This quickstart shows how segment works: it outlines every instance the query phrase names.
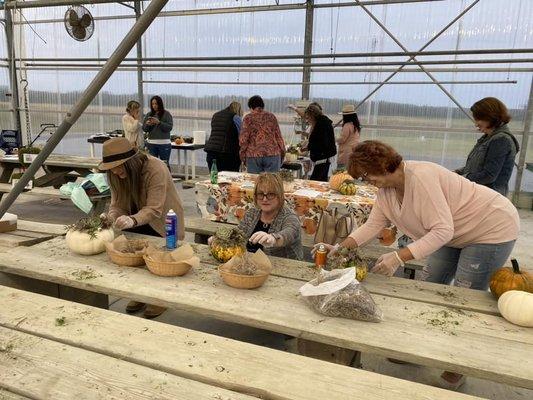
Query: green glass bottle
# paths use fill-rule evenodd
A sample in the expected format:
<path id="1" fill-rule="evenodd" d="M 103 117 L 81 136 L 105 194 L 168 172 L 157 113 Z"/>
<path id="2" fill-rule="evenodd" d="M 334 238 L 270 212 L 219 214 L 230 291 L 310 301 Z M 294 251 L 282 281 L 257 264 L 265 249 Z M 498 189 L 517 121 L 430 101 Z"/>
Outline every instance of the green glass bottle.
<path id="1" fill-rule="evenodd" d="M 215 158 L 212 162 L 212 164 L 210 174 L 211 183 L 214 184 L 218 184 L 218 172 L 216 160 Z"/>

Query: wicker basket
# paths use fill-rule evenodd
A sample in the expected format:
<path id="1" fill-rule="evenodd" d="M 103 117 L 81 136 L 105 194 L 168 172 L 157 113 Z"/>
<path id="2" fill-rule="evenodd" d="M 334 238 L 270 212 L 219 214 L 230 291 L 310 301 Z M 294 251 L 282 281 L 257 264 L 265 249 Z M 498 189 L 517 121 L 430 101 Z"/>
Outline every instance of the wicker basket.
<path id="1" fill-rule="evenodd" d="M 107 254 L 110 260 L 114 263 L 121 266 L 136 267 L 144 266 L 145 262 L 142 254 L 138 255 L 139 254 L 127 253 L 120 253 L 116 251 L 111 251 L 107 248 Z"/>
<path id="2" fill-rule="evenodd" d="M 267 279 L 270 274 L 269 272 L 263 272 L 257 275 L 241 275 L 229 272 L 225 269 L 224 265 L 220 265 L 218 268 L 221 277 L 224 282 L 229 286 L 240 289 L 254 289 L 262 286 Z"/>
<path id="3" fill-rule="evenodd" d="M 192 266 L 190 264 L 183 262 L 176 262 L 174 261 L 170 262 L 154 261 L 150 256 L 144 255 L 144 260 L 148 268 L 153 274 L 167 277 L 180 276 L 184 275 L 189 272 Z"/>

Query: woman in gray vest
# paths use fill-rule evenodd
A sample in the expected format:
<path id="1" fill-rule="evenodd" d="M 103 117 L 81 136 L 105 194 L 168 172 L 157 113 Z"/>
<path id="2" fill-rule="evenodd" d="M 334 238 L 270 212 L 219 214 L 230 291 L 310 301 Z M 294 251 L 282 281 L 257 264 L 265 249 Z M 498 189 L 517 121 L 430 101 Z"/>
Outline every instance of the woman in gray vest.
<path id="1" fill-rule="evenodd" d="M 508 192 L 508 183 L 513 170 L 515 157 L 519 149 L 518 141 L 510 132 L 508 125 L 511 118 L 505 105 L 495 97 L 487 97 L 475 103 L 471 108 L 476 125 L 479 131 L 483 133 L 468 156 L 465 167 L 455 170 L 461 175 L 472 181 L 486 186 L 506 196 Z"/>
<path id="2" fill-rule="evenodd" d="M 216 161 L 218 171 L 239 171 L 240 164 L 239 151 L 239 135 L 242 123 L 242 108 L 239 102 L 234 101 L 226 108 L 215 113 L 212 118 L 211 123 L 211 132 L 204 149 L 207 154 L 206 159 L 210 171 L 214 159 Z"/>
<path id="3" fill-rule="evenodd" d="M 171 115 L 164 107 L 163 102 L 160 96 L 153 96 L 150 101 L 150 111 L 145 116 L 143 122 L 143 131 L 148 132 L 148 137 L 146 143 L 146 147 L 151 155 L 162 160 L 169 166 L 169 161 L 172 147 L 171 144 L 170 134 L 173 127 L 173 119 Z"/>

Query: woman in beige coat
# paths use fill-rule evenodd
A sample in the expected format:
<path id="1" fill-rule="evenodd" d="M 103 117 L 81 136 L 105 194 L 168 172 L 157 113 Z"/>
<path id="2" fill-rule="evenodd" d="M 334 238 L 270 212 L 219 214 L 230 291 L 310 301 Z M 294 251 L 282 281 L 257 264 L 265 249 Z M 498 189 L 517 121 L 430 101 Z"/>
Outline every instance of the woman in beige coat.
<path id="1" fill-rule="evenodd" d="M 144 147 L 144 138 L 142 128 L 142 124 L 140 121 L 140 104 L 136 101 L 132 100 L 127 103 L 126 114 L 122 118 L 122 123 L 123 127 L 124 135 L 130 142 L 134 148 L 141 149 Z"/>
<path id="2" fill-rule="evenodd" d="M 100 170 L 107 171 L 107 176 L 111 191 L 111 202 L 107 218 L 113 221 L 115 229 L 156 236 L 165 237 L 165 216 L 171 208 L 178 216 L 178 236 L 179 240 L 184 240 L 184 211 L 180 197 L 167 167 L 161 160 L 138 151 L 131 144 L 126 138 L 114 138 L 105 142 L 103 146 L 103 159 L 99 166 Z M 161 314 L 166 309 L 149 304 L 144 313 L 147 318 L 153 318 Z M 144 303 L 131 301 L 125 309 L 129 312 L 135 312 L 144 307 Z"/>
<path id="3" fill-rule="evenodd" d="M 354 147 L 359 143 L 361 127 L 354 105 L 345 105 L 340 113 L 343 117 L 342 133 L 336 141 L 338 145 L 337 169 L 346 169 L 349 159 L 349 157 Z"/>

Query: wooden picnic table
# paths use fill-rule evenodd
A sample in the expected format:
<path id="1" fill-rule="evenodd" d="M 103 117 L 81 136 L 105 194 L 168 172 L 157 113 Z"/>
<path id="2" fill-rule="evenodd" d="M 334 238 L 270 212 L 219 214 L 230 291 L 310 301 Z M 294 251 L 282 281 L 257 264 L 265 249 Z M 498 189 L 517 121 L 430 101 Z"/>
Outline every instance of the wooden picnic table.
<path id="1" fill-rule="evenodd" d="M 238 400 L 242 399 L 341 400 L 348 398 L 356 400 L 421 400 L 430 398 L 436 400 L 466 400 L 474 397 L 381 375 L 371 372 L 346 367 L 188 329 L 160 323 L 6 287 L 0 286 L 0 301 L 6 310 L 0 314 L 0 398 L 21 399 L 20 394 L 36 399 L 70 400 L 74 398 L 167 399 L 211 399 Z"/>
<path id="2" fill-rule="evenodd" d="M 85 176 L 91 173 L 93 169 L 97 169 L 101 160 L 97 158 L 92 158 L 58 154 L 51 154 L 43 165 L 44 175 L 34 179 L 34 186 L 38 187 L 53 186 L 58 188 L 69 180 L 69 174 L 74 172 L 81 176 Z M 15 168 L 21 168 L 21 164 L 18 157 L 4 156 L 0 158 L 0 166 L 2 170 L 0 177 L 0 183 L 8 183 Z"/>
<path id="3" fill-rule="evenodd" d="M 146 269 L 121 267 L 110 263 L 105 254 L 89 257 L 74 255 L 67 248 L 61 237 L 31 247 L 31 252 L 8 250 L 0 258 L 0 271 L 87 291 L 127 298 L 147 303 L 199 313 L 206 316 L 268 330 L 347 349 L 371 353 L 521 387 L 533 389 L 533 330 L 512 325 L 496 314 L 496 301 L 488 293 L 423 282 L 370 276 L 365 283 L 384 314 L 384 322 L 372 323 L 323 316 L 310 309 L 298 295 L 298 290 L 307 279 L 314 275 L 308 264 L 273 258 L 274 273 L 261 288 L 251 291 L 238 290 L 226 286 L 220 279 L 213 260 L 209 261 L 204 247 L 193 244 L 203 261 L 200 266 L 183 277 L 165 278 L 152 275 Z"/>

